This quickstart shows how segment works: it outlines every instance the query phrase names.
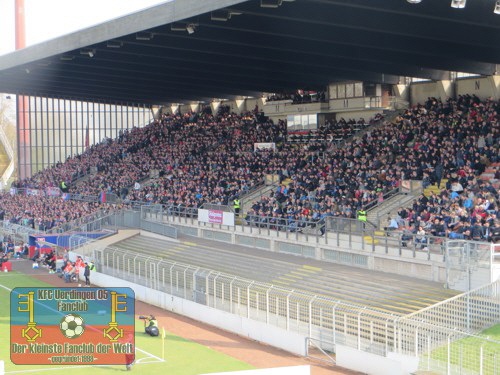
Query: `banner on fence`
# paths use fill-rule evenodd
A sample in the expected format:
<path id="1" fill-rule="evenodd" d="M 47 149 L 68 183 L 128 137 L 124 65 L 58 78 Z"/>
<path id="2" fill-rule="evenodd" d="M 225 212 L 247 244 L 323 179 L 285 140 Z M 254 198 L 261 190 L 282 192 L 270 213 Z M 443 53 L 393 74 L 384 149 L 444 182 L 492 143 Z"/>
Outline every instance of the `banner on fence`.
<path id="1" fill-rule="evenodd" d="M 275 150 L 276 146 L 275 143 L 254 143 L 254 150 L 265 149 L 271 149 Z"/>
<path id="2" fill-rule="evenodd" d="M 404 192 L 410 192 L 411 190 L 411 180 L 402 180 L 401 185 L 401 190 Z"/>
<path id="3" fill-rule="evenodd" d="M 222 210 L 214 210 L 198 209 L 198 220 L 202 222 L 234 226 L 234 213 L 221 211 Z"/>
<path id="4" fill-rule="evenodd" d="M 57 187 L 47 187 L 46 190 L 46 194 L 49 196 L 59 196 L 61 192 L 59 188 Z"/>
<path id="5" fill-rule="evenodd" d="M 27 190 L 26 188 L 26 195 L 31 196 L 36 196 L 40 195 L 40 191 L 37 189 L 32 189 L 28 188 Z"/>

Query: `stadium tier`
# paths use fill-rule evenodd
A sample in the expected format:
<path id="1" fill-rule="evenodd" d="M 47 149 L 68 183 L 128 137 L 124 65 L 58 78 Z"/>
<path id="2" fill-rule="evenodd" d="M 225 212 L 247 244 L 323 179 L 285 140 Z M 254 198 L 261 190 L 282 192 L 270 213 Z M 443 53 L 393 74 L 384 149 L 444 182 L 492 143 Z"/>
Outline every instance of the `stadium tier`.
<path id="1" fill-rule="evenodd" d="M 51 229 L 93 213 L 103 207 L 103 203 L 79 201 L 71 198 L 92 195 L 114 194 L 122 199 L 112 202 L 122 204 L 138 201 L 148 204 L 164 204 L 177 213 L 196 209 L 207 203 L 232 206 L 234 199 L 240 199 L 260 185 L 267 174 L 278 176 L 280 184 L 270 195 L 254 201 L 243 217 L 246 222 L 260 226 L 285 226 L 294 232 L 313 225 L 321 231 L 327 217 L 356 218 L 358 212 L 383 201 L 386 194 L 399 187 L 403 180 L 421 180 L 424 189 L 433 184 L 444 187 L 428 197 L 423 195 L 408 208 L 402 208 L 389 227 L 421 236 L 422 243 L 427 235 L 488 241 L 498 240 L 498 192 L 494 187 L 498 180 L 485 181 L 479 178 L 486 168 L 500 161 L 498 150 L 500 134 L 499 103 L 490 100 L 482 101 L 472 96 L 462 96 L 455 100 L 441 101 L 432 99 L 403 113 L 392 122 L 381 122 L 369 127 L 359 127 L 343 145 L 335 148 L 329 135 L 345 129 L 346 121 L 332 123 L 322 130 L 323 138 L 304 143 L 288 142 L 285 122 L 275 124 L 256 111 L 237 115 L 224 108 L 215 116 L 205 112 L 180 115 L 164 115 L 146 127 L 123 132 L 119 137 L 91 147 L 84 153 L 14 184 L 17 189 L 0 195 L 0 207 L 5 220 L 35 228 Z M 254 149 L 254 145 L 261 142 L 276 143 L 276 149 Z M 59 187 L 66 193 L 62 199 L 45 193 Z M 70 184 L 71 179 L 84 174 L 83 178 Z"/>

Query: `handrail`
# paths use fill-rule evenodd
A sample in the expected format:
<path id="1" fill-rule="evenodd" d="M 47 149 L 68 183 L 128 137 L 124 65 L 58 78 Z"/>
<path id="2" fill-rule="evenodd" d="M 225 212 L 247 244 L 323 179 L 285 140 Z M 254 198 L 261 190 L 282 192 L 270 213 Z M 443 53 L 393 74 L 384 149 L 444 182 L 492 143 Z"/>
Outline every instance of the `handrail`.
<path id="1" fill-rule="evenodd" d="M 251 187 L 246 191 L 239 195 L 239 199 L 243 202 L 246 198 L 247 197 L 254 193 L 255 191 L 264 186 L 266 186 L 266 179 L 264 176 L 263 178 Z"/>
<path id="2" fill-rule="evenodd" d="M 389 191 L 382 195 L 384 200 L 380 202 L 376 199 L 370 202 L 363 207 L 367 211 L 372 210 L 381 205 L 385 202 L 385 200 L 394 196 L 401 191 L 400 187 L 396 187 L 396 188 Z"/>
<path id="3" fill-rule="evenodd" d="M 314 228 L 317 234 L 318 230 L 323 231 L 328 231 L 331 222 L 336 221 L 344 223 L 347 221 L 357 223 L 361 222 L 354 218 L 328 216 L 324 218 L 320 218 L 314 221 L 309 221 L 279 217 L 253 215 L 249 215 L 251 222 L 246 224 L 250 226 L 258 224 L 270 229 L 271 226 L 278 228 L 285 228 L 293 232 L 299 228 L 298 224 L 301 223 L 300 228 Z M 176 206 L 172 205 L 163 205 L 157 204 L 163 207 L 163 212 L 170 216 L 178 216 L 190 218 L 198 218 L 198 207 L 186 207 L 183 205 Z M 152 202 L 134 201 L 124 201 L 123 203 L 127 204 L 133 209 L 137 210 L 144 206 L 152 206 Z M 362 231 L 362 235 L 372 235 L 373 231 L 379 228 L 373 223 L 367 223 Z M 76 198 L 89 202 L 94 202 L 98 200 L 97 196 L 76 195 Z M 246 216 L 240 215 L 241 220 L 241 225 L 245 225 Z M 389 231 L 390 235 L 398 232 Z M 476 243 L 484 243 L 481 241 L 472 241 Z M 287 222 L 288 224 L 283 225 L 282 222 Z M 374 227 L 369 229 L 368 225 Z M 25 189 L 18 189 L 19 192 Z M 425 237 L 430 237 L 430 235 L 425 235 Z M 443 236 L 438 238 L 448 238 Z M 357 233 L 356 230 L 353 234 Z"/>
<path id="4" fill-rule="evenodd" d="M 333 144 L 333 146 L 339 148 L 343 147 L 346 143 L 350 142 L 354 139 L 359 137 L 365 134 L 373 129 L 382 125 L 387 121 L 389 121 L 388 116 L 384 116 L 378 120 L 374 122 L 369 124 L 370 125 L 366 127 L 358 132 L 357 132 L 349 137 L 339 141 Z"/>

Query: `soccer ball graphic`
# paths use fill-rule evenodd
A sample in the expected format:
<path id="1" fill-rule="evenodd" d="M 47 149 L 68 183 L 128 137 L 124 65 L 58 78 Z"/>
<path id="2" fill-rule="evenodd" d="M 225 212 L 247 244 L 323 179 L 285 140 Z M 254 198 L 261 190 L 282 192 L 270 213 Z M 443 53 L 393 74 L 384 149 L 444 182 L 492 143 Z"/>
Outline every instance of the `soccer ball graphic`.
<path id="1" fill-rule="evenodd" d="M 73 339 L 78 337 L 82 335 L 85 329 L 84 321 L 82 317 L 76 314 L 68 314 L 61 319 L 60 325 L 60 329 L 63 335 L 68 338 Z"/>

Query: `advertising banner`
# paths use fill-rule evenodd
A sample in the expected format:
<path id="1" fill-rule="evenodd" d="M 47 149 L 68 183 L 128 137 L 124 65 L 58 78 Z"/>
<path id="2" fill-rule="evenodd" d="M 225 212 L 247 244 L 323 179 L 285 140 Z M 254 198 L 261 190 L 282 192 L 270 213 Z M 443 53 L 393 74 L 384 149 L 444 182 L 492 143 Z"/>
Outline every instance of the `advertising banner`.
<path id="1" fill-rule="evenodd" d="M 254 143 L 254 150 L 265 149 L 272 149 L 274 150 L 276 148 L 275 143 Z"/>
<path id="2" fill-rule="evenodd" d="M 26 190 L 26 195 L 30 196 L 30 195 L 32 196 L 36 196 L 40 195 L 40 191 L 38 189 L 34 189 L 28 188 Z"/>
<path id="3" fill-rule="evenodd" d="M 230 212 L 227 212 L 219 210 L 214 210 L 198 209 L 198 220 L 201 222 L 234 226 L 234 213 Z"/>
<path id="4" fill-rule="evenodd" d="M 223 222 L 223 211 L 219 210 L 208 210 L 208 222 L 211 223 L 222 224 Z"/>

